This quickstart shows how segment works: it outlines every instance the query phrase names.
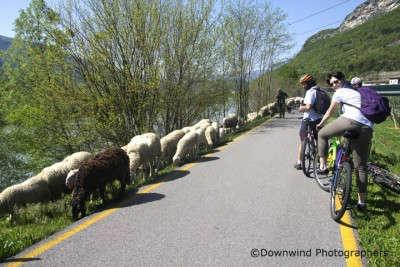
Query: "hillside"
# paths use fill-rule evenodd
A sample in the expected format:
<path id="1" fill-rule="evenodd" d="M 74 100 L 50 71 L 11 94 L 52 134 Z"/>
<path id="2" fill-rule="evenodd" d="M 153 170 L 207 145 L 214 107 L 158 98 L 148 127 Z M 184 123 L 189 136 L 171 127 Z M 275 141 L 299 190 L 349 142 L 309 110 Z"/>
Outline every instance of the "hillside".
<path id="1" fill-rule="evenodd" d="M 0 35 L 0 50 L 4 50 L 9 49 L 7 48 L 11 46 L 12 38 L 7 37 L 3 36 Z"/>
<path id="2" fill-rule="evenodd" d="M 380 16 L 376 16 L 361 25 L 345 31 L 333 33 L 332 30 L 325 30 L 322 34 L 328 33 L 330 35 L 316 41 L 315 35 L 307 41 L 300 52 L 290 61 L 275 71 L 273 75 L 278 86 L 285 86 L 291 88 L 298 86 L 296 81 L 301 74 L 306 72 L 314 74 L 321 81 L 323 81 L 326 73 L 332 70 L 341 70 L 348 76 L 357 75 L 362 76 L 372 72 L 393 71 L 400 70 L 400 63 L 398 56 L 400 53 L 400 7 L 396 9 Z"/>

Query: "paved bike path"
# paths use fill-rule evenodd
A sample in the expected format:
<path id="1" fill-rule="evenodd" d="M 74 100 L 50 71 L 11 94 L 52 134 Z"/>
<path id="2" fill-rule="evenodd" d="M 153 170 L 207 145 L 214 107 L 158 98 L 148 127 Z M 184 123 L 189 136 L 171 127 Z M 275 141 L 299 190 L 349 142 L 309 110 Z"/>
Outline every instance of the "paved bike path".
<path id="1" fill-rule="evenodd" d="M 252 265 L 261 266 L 345 266 L 345 258 L 332 256 L 333 251 L 343 249 L 338 224 L 332 221 L 329 214 L 328 194 L 319 189 L 313 180 L 307 178 L 293 167 L 298 139 L 299 120 L 293 115 L 286 119 L 274 119 L 241 137 L 220 151 L 209 156 L 186 171 L 175 171 L 168 180 L 149 193 L 139 194 L 113 214 L 71 237 L 25 264 L 36 266 L 244 266 Z M 272 251 L 284 251 L 293 251 L 295 255 L 271 256 Z M 315 255 L 318 249 L 329 251 L 331 256 Z M 260 254 L 268 256 L 251 257 L 251 249 L 258 249 Z"/>

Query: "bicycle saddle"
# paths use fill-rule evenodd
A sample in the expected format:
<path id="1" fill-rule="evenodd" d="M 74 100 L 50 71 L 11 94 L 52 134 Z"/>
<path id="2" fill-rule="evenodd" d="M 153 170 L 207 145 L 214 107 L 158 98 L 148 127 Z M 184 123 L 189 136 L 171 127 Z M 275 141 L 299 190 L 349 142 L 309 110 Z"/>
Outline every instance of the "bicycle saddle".
<path id="1" fill-rule="evenodd" d="M 354 130 L 346 130 L 343 135 L 343 137 L 350 139 L 354 139 L 358 138 L 359 134 L 359 132 Z"/>

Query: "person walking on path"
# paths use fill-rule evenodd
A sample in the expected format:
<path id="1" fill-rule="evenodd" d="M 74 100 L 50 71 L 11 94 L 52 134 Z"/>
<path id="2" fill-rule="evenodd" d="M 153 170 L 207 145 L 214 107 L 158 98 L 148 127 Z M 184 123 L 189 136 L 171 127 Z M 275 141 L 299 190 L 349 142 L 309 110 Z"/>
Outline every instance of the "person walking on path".
<path id="1" fill-rule="evenodd" d="M 283 90 L 279 89 L 278 90 L 276 97 L 276 101 L 279 113 L 279 118 L 285 118 L 286 103 L 286 99 L 288 96 Z"/>

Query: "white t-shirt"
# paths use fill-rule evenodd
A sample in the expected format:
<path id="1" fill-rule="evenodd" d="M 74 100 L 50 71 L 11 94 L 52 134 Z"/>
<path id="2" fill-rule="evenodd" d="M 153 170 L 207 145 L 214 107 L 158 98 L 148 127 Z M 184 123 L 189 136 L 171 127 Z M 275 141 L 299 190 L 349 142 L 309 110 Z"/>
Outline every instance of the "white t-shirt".
<path id="1" fill-rule="evenodd" d="M 361 106 L 361 96 L 359 92 L 355 90 L 347 88 L 340 88 L 335 91 L 335 92 L 332 97 L 332 101 L 334 101 L 340 103 L 346 103 L 356 106 L 354 107 L 349 105 L 343 104 L 342 107 L 343 114 L 341 116 L 354 120 L 360 123 L 368 126 L 372 129 L 373 125 L 361 112 L 358 108 L 362 107 Z"/>
<path id="2" fill-rule="evenodd" d="M 307 90 L 303 101 L 305 105 L 309 103 L 312 107 L 315 103 L 316 99 L 316 86 L 315 86 Z M 312 110 L 304 112 L 303 116 L 303 120 L 308 118 L 312 121 L 314 121 L 323 117 L 323 115 L 318 113 L 312 108 L 310 109 Z"/>

